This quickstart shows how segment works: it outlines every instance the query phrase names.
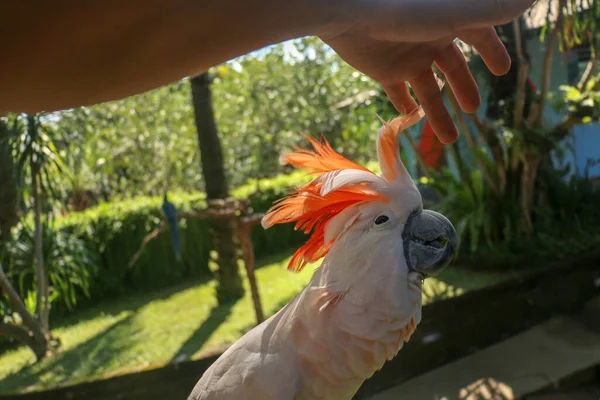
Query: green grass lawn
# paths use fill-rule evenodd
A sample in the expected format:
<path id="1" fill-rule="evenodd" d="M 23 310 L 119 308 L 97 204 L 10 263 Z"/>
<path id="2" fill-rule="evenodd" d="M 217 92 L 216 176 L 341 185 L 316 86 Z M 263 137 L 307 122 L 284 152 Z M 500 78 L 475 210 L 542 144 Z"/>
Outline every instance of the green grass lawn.
<path id="1" fill-rule="evenodd" d="M 33 364 L 34 356 L 26 347 L 18 348 L 0 355 L 0 394 L 33 390 L 75 383 L 164 365 L 176 359 L 181 360 L 199 358 L 205 351 L 233 342 L 254 325 L 255 317 L 248 288 L 244 298 L 232 304 L 217 306 L 214 294 L 214 281 L 190 283 L 151 293 L 133 295 L 104 303 L 62 321 L 59 328 L 53 331 L 62 340 L 62 346 L 56 355 L 37 364 Z M 292 252 L 287 252 L 277 257 L 260 261 L 256 273 L 265 315 L 272 315 L 301 290 L 309 281 L 315 266 L 310 266 L 298 274 L 288 272 L 285 268 Z M 436 279 L 426 280 L 425 301 L 452 296 L 508 278 L 509 274 L 493 273 L 475 273 L 455 268 L 449 268 Z"/>

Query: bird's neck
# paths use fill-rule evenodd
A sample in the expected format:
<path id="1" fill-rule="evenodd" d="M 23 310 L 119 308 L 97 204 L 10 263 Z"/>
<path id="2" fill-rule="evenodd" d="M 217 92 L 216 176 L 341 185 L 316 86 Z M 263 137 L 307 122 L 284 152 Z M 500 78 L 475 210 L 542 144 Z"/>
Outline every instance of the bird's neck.
<path id="1" fill-rule="evenodd" d="M 416 323 L 414 315 L 404 318 L 394 314 L 395 307 L 386 307 L 381 296 L 374 295 L 370 298 L 357 299 L 347 293 L 343 295 L 328 292 L 326 288 L 309 286 L 307 295 L 302 298 L 302 311 L 294 321 L 291 331 L 291 337 L 299 363 L 300 372 L 306 384 L 305 395 L 298 398 L 315 399 L 346 399 L 351 397 L 366 380 L 397 354 L 404 342 L 408 340 L 414 331 Z"/>

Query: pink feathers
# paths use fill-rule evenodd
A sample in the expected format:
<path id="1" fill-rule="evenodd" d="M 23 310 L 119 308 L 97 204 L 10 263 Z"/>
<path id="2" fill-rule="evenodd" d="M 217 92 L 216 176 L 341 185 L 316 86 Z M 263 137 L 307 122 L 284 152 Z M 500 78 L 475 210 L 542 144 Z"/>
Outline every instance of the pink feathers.
<path id="1" fill-rule="evenodd" d="M 377 144 L 378 157 L 382 172 L 387 182 L 391 182 L 401 177 L 406 177 L 410 178 L 406 170 L 399 157 L 399 142 L 398 137 L 399 133 L 420 120 L 424 115 L 422 108 L 418 107 L 408 115 L 398 117 L 388 123 L 382 120 L 384 126 L 378 131 Z"/>

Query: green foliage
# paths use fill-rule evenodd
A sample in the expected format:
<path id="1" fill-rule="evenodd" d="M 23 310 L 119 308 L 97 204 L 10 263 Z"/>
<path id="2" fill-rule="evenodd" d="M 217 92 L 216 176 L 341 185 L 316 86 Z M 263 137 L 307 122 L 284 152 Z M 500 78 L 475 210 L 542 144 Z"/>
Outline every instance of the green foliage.
<path id="1" fill-rule="evenodd" d="M 40 120 L 40 116 L 27 116 L 27 126 L 22 130 L 20 135 L 14 141 L 18 158 L 18 172 L 24 176 L 28 176 L 30 180 L 32 174 L 36 173 L 40 175 L 40 188 L 43 192 L 50 193 L 56 196 L 55 189 L 57 185 L 56 178 L 63 174 L 64 170 L 64 165 L 57 146 L 55 139 L 56 134 L 47 128 Z"/>
<path id="2" fill-rule="evenodd" d="M 33 206 L 32 190 L 31 186 L 34 173 L 36 175 L 42 200 L 42 212 L 52 211 L 54 201 L 60 201 L 64 196 L 63 177 L 67 173 L 61 153 L 64 148 L 65 139 L 60 131 L 54 130 L 53 126 L 49 124 L 44 116 L 36 115 L 12 116 L 12 134 L 8 139 L 12 145 L 15 162 L 15 172 L 18 178 L 18 185 L 20 189 L 20 207 L 26 214 Z"/>
<path id="3" fill-rule="evenodd" d="M 70 110 L 55 114 L 55 124 L 57 128 L 77 138 L 68 151 L 66 163 L 73 169 L 71 180 L 71 190 L 94 190 L 105 199 L 160 194 L 166 189 L 197 190 L 201 188 L 201 174 L 189 86 L 185 80 L 172 85 L 114 102 Z"/>
<path id="4" fill-rule="evenodd" d="M 207 227 L 204 221 L 188 220 L 181 225 L 181 246 L 183 261 L 177 262 L 168 233 L 160 235 L 145 248 L 137 264 L 130 268 L 128 263 L 140 247 L 145 236 L 158 226 L 162 219 L 160 197 L 143 197 L 119 203 L 107 203 L 87 210 L 83 213 L 75 213 L 59 222 L 59 229 L 83 239 L 99 257 L 99 264 L 90 286 L 91 297 L 94 301 L 132 290 L 141 290 L 160 287 L 178 282 L 188 277 L 205 276 L 209 273 L 208 264 L 208 254 L 210 247 Z M 181 211 L 189 211 L 205 207 L 201 195 L 173 196 L 171 200 Z"/>
<path id="5" fill-rule="evenodd" d="M 441 200 L 434 206 L 452 221 L 456 228 L 459 241 L 459 255 L 466 253 L 474 253 L 479 250 L 482 244 L 491 247 L 502 241 L 510 241 L 514 235 L 521 231 L 519 209 L 513 202 L 498 201 L 484 181 L 480 170 L 474 169 L 460 179 L 453 174 L 449 169 L 445 168 L 438 172 L 434 172 L 431 178 L 422 181 L 435 189 Z"/>
<path id="6" fill-rule="evenodd" d="M 582 91 L 571 85 L 560 85 L 560 93 L 554 96 L 554 109 L 559 112 L 565 112 L 571 114 L 584 124 L 591 123 L 600 120 L 600 73 L 596 76 L 591 78 L 586 84 Z"/>
<path id="7" fill-rule="evenodd" d="M 57 231 L 51 226 L 44 224 L 42 234 L 42 244 L 44 257 L 51 290 L 50 295 L 50 302 L 71 310 L 76 304 L 78 298 L 81 294 L 89 298 L 89 288 L 91 277 L 96 275 L 95 267 L 99 264 L 95 254 L 90 250 L 82 239 L 63 231 Z M 37 289 L 35 286 L 34 233 L 30 225 L 20 225 L 12 239 L 6 246 L 7 265 L 10 265 L 9 274 L 9 279 L 18 283 L 17 287 L 31 313 L 35 313 L 35 305 L 34 294 Z"/>
<path id="8" fill-rule="evenodd" d="M 587 179 L 587 169 L 583 178 L 575 177 L 568 177 L 568 169 L 560 170 L 544 168 L 541 172 L 541 178 L 546 186 L 547 198 L 545 204 L 537 209 L 537 214 L 540 220 L 541 229 L 548 231 L 552 229 L 560 231 L 562 237 L 588 235 L 592 232 L 598 232 L 597 228 L 600 223 L 600 211 L 597 206 L 600 202 L 600 187 Z M 558 223 L 548 224 L 548 221 L 558 221 Z"/>
<path id="9" fill-rule="evenodd" d="M 224 142 L 227 169 L 241 175 L 232 177 L 233 184 L 238 185 L 250 177 L 266 177 L 279 170 L 278 163 L 279 155 L 293 146 L 304 142 L 299 134 L 325 135 L 339 151 L 355 160 L 365 161 L 373 158 L 373 138 L 379 123 L 374 114 L 383 112 L 372 103 L 379 97 L 368 98 L 364 103 L 350 101 L 346 107 L 334 107 L 341 102 L 351 99 L 360 93 L 372 91 L 377 94 L 379 87 L 374 81 L 357 72 L 346 64 L 327 45 L 315 38 L 306 38 L 272 47 L 267 54 L 249 55 L 218 68 L 213 86 L 215 113 Z"/>
<path id="10" fill-rule="evenodd" d="M 600 22 L 600 6 L 596 0 L 566 0 L 563 4 L 565 19 L 562 31 L 558 32 L 561 39 L 559 43 L 561 50 L 575 46 L 579 46 L 586 44 L 591 47 L 600 37 L 598 26 Z M 574 14 L 573 10 L 579 11 Z"/>
<path id="11" fill-rule="evenodd" d="M 459 142 L 467 146 L 453 146 L 448 153 L 458 168 L 456 175 L 447 170 L 434 173 L 429 183 L 437 192 L 441 200 L 437 206 L 455 223 L 461 244 L 459 255 L 462 263 L 508 267 L 541 264 L 545 257 L 556 259 L 598 245 L 600 240 L 593 229 L 597 224 L 597 211 L 580 204 L 598 204 L 598 191 L 588 187 L 587 176 L 567 179 L 560 167 L 553 166 L 552 158 L 560 160 L 569 146 L 564 139 L 571 135 L 573 126 L 599 121 L 600 77 L 595 74 L 593 62 L 589 62 L 576 87 L 562 85 L 559 92 L 547 92 L 554 85 L 552 69 L 555 46 L 554 38 L 569 46 L 597 45 L 593 39 L 600 9 L 595 5 L 589 12 L 575 13 L 585 1 L 581 0 L 566 0 L 563 23 L 546 25 L 541 31 L 521 29 L 521 41 L 514 40 L 515 26 L 511 23 L 498 28 L 513 58 L 513 68 L 503 77 L 493 77 L 477 54 L 472 53 L 470 64 L 478 80 L 484 82 L 489 92 L 484 115 L 467 115 L 459 111 L 455 116 L 464 132 Z M 526 44 L 533 35 L 540 35 L 540 43 L 534 44 L 543 48 L 541 65 L 531 62 L 530 67 L 543 68 L 535 74 L 543 78 L 542 82 L 535 82 L 539 89 L 532 89 L 526 80 L 519 81 L 520 73 L 528 71 L 515 56 L 521 51 L 525 59 L 530 59 Z M 547 2 L 541 2 L 532 8 L 538 20 L 546 10 Z M 555 115 L 549 116 L 546 99 L 553 99 Z M 564 31 L 554 30 L 563 27 Z M 518 49 L 519 42 L 524 45 Z"/>
<path id="12" fill-rule="evenodd" d="M 170 237 L 166 231 L 148 243 L 136 264 L 129 268 L 129 262 L 139 249 L 144 238 L 164 220 L 161 209 L 162 197 L 156 196 L 106 203 L 56 219 L 51 228 L 44 229 L 44 251 L 48 266 L 53 298 L 53 312 L 60 314 L 81 306 L 88 306 L 103 299 L 128 292 L 163 288 L 190 279 L 210 277 L 209 258 L 211 243 L 207 220 L 193 219 L 180 219 L 182 261 L 177 261 Z M 35 289 L 32 272 L 33 248 L 31 224 L 27 224 L 19 229 L 10 245 L 5 265 L 11 279 L 26 300 Z M 250 207 L 257 212 L 264 212 L 277 200 L 287 194 L 290 188 L 306 181 L 307 177 L 302 172 L 266 179 L 256 180 L 233 191 L 234 196 L 250 197 Z M 299 244 L 306 240 L 306 236 L 289 224 L 265 230 L 259 225 L 255 226 L 252 235 L 256 258 L 262 258 Z M 170 201 L 174 203 L 179 211 L 200 211 L 206 208 L 203 193 L 188 193 L 180 192 L 170 194 Z"/>
<path id="13" fill-rule="evenodd" d="M 483 268 L 526 268 L 569 257 L 597 248 L 600 243 L 600 234 L 596 228 L 600 223 L 600 213 L 596 207 L 600 202 L 600 189 L 587 179 L 576 177 L 567 178 L 568 169 L 560 171 L 550 167 L 541 168 L 540 179 L 544 186 L 546 198 L 538 203 L 534 210 L 534 219 L 536 230 L 532 236 L 527 233 L 523 222 L 518 193 L 508 193 L 500 199 L 494 195 L 488 186 L 484 184 L 481 171 L 476 169 L 469 173 L 466 180 L 457 178 L 447 168 L 435 174 L 429 179 L 423 179 L 422 183 L 429 185 L 436 190 L 441 199 L 436 205 L 439 211 L 445 214 L 455 225 L 459 239 L 458 261 L 462 265 Z"/>

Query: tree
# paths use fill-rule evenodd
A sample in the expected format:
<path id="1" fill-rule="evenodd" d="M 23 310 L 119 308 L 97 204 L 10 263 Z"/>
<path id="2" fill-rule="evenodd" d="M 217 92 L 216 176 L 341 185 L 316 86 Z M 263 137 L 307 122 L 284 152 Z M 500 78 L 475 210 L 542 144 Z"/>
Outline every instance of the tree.
<path id="1" fill-rule="evenodd" d="M 491 89 L 486 118 L 462 113 L 451 91 L 445 90 L 462 133 L 462 146 L 450 149 L 457 165 L 468 163 L 472 167 L 472 174 L 461 169 L 461 180 L 455 180 L 446 174 L 443 179 L 438 179 L 436 184 L 444 199 L 442 204 L 456 221 L 459 232 L 468 233 L 473 251 L 482 238 L 489 243 L 509 241 L 516 235 L 532 236 L 535 227 L 547 218 L 547 201 L 551 195 L 549 189 L 559 173 L 552 164 L 551 155 L 572 132 L 571 128 L 578 124 L 596 122 L 600 116 L 598 104 L 600 100 L 600 75 L 596 71 L 599 58 L 597 24 L 599 3 L 593 1 L 591 10 L 585 11 L 584 0 L 548 0 L 538 2 L 532 13 L 546 22 L 539 34 L 545 45 L 539 83 L 529 78 L 530 60 L 525 42 L 535 31 L 525 31 L 524 19 L 520 18 L 498 29 L 514 61 L 511 70 L 505 77 L 493 77 L 483 68 L 478 68 L 482 60 L 473 56 L 472 66 L 475 70 L 486 71 L 483 76 Z M 591 48 L 591 58 L 576 84 L 561 86 L 560 92 L 551 92 L 550 85 L 553 59 L 557 50 L 568 53 L 575 43 L 587 43 Z M 552 99 L 555 108 L 563 117 L 557 124 L 548 123 L 545 116 L 551 108 Z"/>
<path id="2" fill-rule="evenodd" d="M 270 47 L 267 52 L 249 54 L 217 68 L 212 88 L 215 115 L 222 138 L 226 167 L 231 184 L 236 186 L 244 183 L 249 178 L 259 178 L 271 176 L 283 171 L 279 164 L 279 156 L 296 145 L 305 145 L 302 133 L 314 136 L 324 135 L 340 153 L 361 162 L 374 160 L 372 141 L 378 126 L 377 113 L 388 119 L 392 116 L 389 110 L 382 110 L 381 104 L 375 104 L 373 93 L 381 93 L 380 85 L 366 76 L 359 73 L 347 64 L 328 46 L 317 38 L 310 37 L 296 40 Z"/>
<path id="3" fill-rule="evenodd" d="M 202 188 L 202 178 L 198 167 L 198 156 L 189 84 L 184 80 L 168 86 L 122 100 L 55 113 L 56 118 L 52 123 L 53 129 L 68 135 L 70 146 L 64 160 L 70 166 L 73 180 L 69 185 L 71 190 L 71 199 L 75 199 L 78 192 L 91 192 L 107 201 L 114 199 L 146 195 L 160 196 L 166 190 L 198 190 Z"/>
<path id="4" fill-rule="evenodd" d="M 17 340 L 22 344 L 31 348 L 35 355 L 38 361 L 44 358 L 48 352 L 50 339 L 49 335 L 44 332 L 40 322 L 33 317 L 10 282 L 4 270 L 0 261 L 0 289 L 6 296 L 8 300 L 8 306 L 21 317 L 22 322 L 18 323 L 12 318 L 7 318 L 8 313 L 3 314 L 0 323 L 0 335 L 11 337 Z"/>
<path id="5" fill-rule="evenodd" d="M 35 316 L 32 315 L 11 283 L 1 264 L 0 267 L 0 288 L 7 297 L 8 306 L 21 317 L 22 323 L 18 323 L 8 313 L 4 313 L 0 327 L 0 334 L 11 336 L 31 348 L 38 360 L 44 357 L 51 348 L 59 343 L 50 333 L 49 326 L 50 293 L 43 251 L 42 233 L 42 191 L 49 192 L 50 177 L 55 171 L 61 173 L 61 164 L 57 150 L 47 133 L 41 130 L 38 116 L 27 115 L 25 119 L 25 129 L 21 129 L 19 117 L 15 117 L 13 126 L 15 131 L 22 130 L 21 134 L 17 136 L 15 141 L 18 149 L 17 163 L 6 162 L 21 178 L 23 183 L 26 174 L 29 179 L 29 190 L 34 216 L 35 233 L 34 242 L 36 281 L 36 295 Z M 12 158 L 12 150 L 4 149 L 6 157 Z M 11 176 L 15 180 L 15 173 Z"/>
<path id="6" fill-rule="evenodd" d="M 0 141 L 0 162 L 13 168 L 14 173 L 7 176 L 6 183 L 12 185 L 9 191 L 0 191 L 0 210 L 19 208 L 24 211 L 24 217 L 12 229 L 5 231 L 0 246 L 0 295 L 0 331 L 0 335 L 8 336 L 30 347 L 39 360 L 60 345 L 60 341 L 51 333 L 49 322 L 51 305 L 59 302 L 68 309 L 74 306 L 79 293 L 89 296 L 90 277 L 94 272 L 95 260 L 83 240 L 63 231 L 54 230 L 52 222 L 64 195 L 62 182 L 67 174 L 61 155 L 74 137 L 55 130 L 56 114 L 44 115 L 12 115 L 0 121 L 3 128 L 9 127 L 9 133 L 1 132 L 5 140 Z M 8 170 L 2 169 L 3 175 Z M 13 207 L 7 204 L 19 205 Z"/>
<path id="7" fill-rule="evenodd" d="M 198 142 L 201 158 L 202 172 L 205 184 L 205 189 L 208 202 L 229 198 L 229 192 L 223 157 L 223 152 L 214 116 L 210 86 L 211 82 L 210 74 L 206 72 L 190 80 L 192 99 L 194 107 L 195 122 L 197 129 Z M 238 264 L 237 244 L 235 242 L 235 228 L 231 221 L 214 219 L 210 222 L 215 252 L 213 259 L 218 266 L 217 275 L 218 286 L 217 291 L 217 298 L 221 302 L 241 297 L 244 293 L 241 277 L 239 273 Z"/>
<path id="8" fill-rule="evenodd" d="M 35 320 L 27 309 L 9 280 L 4 270 L 0 257 L 0 290 L 6 297 L 0 296 L 0 307 L 4 312 L 0 312 L 0 335 L 12 337 L 32 349 L 38 360 L 42 359 L 47 351 L 48 342 L 39 322 Z M 10 128 L 8 118 L 1 118 L 0 123 L 0 182 L 3 182 L 0 186 L 0 256 L 3 252 L 6 243 L 9 239 L 11 231 L 18 221 L 17 210 L 17 182 L 15 168 L 15 162 L 12 150 L 12 145 L 10 140 L 16 129 L 17 119 L 13 118 Z M 10 313 L 6 312 L 8 308 L 18 313 L 22 321 L 22 324 L 15 323 L 13 318 L 6 318 Z M 7 302 L 3 304 L 2 300 Z"/>

